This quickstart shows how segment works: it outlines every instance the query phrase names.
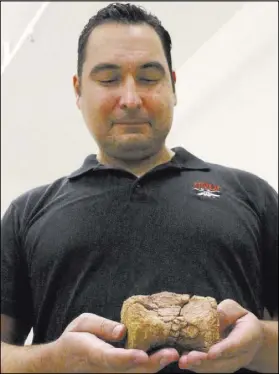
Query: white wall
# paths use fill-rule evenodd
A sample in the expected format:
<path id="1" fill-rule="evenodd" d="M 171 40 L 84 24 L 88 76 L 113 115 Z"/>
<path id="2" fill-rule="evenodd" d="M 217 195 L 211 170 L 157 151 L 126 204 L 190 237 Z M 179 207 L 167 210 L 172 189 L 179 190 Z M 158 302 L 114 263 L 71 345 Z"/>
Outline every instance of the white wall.
<path id="1" fill-rule="evenodd" d="M 178 71 L 178 95 L 179 105 L 175 114 L 174 127 L 168 141 L 168 145 L 182 144 L 193 153 L 209 161 L 246 170 L 254 173 L 266 180 L 278 191 L 278 13 L 273 10 L 279 5 L 272 3 L 252 3 L 246 5 L 238 12 L 193 55 Z"/>

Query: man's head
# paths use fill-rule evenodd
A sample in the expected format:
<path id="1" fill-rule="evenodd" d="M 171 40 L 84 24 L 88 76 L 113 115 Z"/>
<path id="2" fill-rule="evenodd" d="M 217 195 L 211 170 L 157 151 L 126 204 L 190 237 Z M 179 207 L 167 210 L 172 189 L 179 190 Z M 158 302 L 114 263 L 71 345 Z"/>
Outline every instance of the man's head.
<path id="1" fill-rule="evenodd" d="M 101 151 L 111 157 L 124 160 L 139 161 L 160 151 L 170 130 L 173 116 L 173 108 L 176 103 L 175 88 L 175 76 L 172 71 L 171 50 L 171 40 L 169 34 L 161 25 L 159 20 L 142 9 L 132 4 L 124 4 L 116 3 L 102 9 L 93 17 L 89 21 L 80 35 L 78 49 L 78 68 L 77 74 L 74 78 L 74 86 L 77 98 L 77 104 L 91 133 L 99 146 Z"/>

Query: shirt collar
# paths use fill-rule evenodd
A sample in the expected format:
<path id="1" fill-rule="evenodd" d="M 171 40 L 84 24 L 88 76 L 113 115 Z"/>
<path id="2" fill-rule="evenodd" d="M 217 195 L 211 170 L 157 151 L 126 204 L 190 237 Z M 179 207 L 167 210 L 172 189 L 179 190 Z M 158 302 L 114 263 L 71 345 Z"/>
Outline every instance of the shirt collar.
<path id="1" fill-rule="evenodd" d="M 194 170 L 209 171 L 210 169 L 209 165 L 205 162 L 192 154 L 185 149 L 181 147 L 175 147 L 170 149 L 176 153 L 168 163 L 164 164 L 164 168 L 169 166 L 178 168 L 182 170 Z M 103 170 L 116 169 L 111 166 L 101 164 L 97 159 L 97 154 L 90 154 L 85 160 L 82 166 L 68 176 L 69 179 L 73 179 L 81 176 L 89 172 L 93 172 L 97 170 Z"/>

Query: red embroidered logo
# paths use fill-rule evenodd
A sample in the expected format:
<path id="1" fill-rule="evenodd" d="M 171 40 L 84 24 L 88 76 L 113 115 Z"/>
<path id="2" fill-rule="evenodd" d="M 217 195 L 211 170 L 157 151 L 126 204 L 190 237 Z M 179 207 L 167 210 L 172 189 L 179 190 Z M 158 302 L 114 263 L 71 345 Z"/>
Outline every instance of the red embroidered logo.
<path id="1" fill-rule="evenodd" d="M 205 182 L 195 182 L 193 188 L 194 191 L 196 191 L 197 196 L 203 196 L 211 198 L 219 198 L 221 193 L 221 189 L 219 185 L 217 185 Z"/>

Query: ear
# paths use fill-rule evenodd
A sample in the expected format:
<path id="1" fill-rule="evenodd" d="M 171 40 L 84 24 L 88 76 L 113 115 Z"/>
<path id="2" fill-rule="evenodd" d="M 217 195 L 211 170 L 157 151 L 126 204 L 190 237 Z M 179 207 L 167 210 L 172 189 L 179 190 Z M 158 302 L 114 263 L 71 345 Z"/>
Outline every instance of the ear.
<path id="1" fill-rule="evenodd" d="M 172 94 L 174 95 L 174 106 L 178 105 L 177 104 L 177 98 L 176 93 Z"/>
<path id="2" fill-rule="evenodd" d="M 174 83 L 175 85 L 176 83 L 176 75 L 175 71 L 172 71 L 172 76 Z M 176 106 L 177 102 L 177 97 L 175 92 L 173 93 L 174 97 L 174 106 Z"/>
<path id="3" fill-rule="evenodd" d="M 79 110 L 80 108 L 80 102 L 81 90 L 80 83 L 79 79 L 77 75 L 74 75 L 73 78 L 73 86 L 76 98 L 76 104 L 78 108 Z"/>

